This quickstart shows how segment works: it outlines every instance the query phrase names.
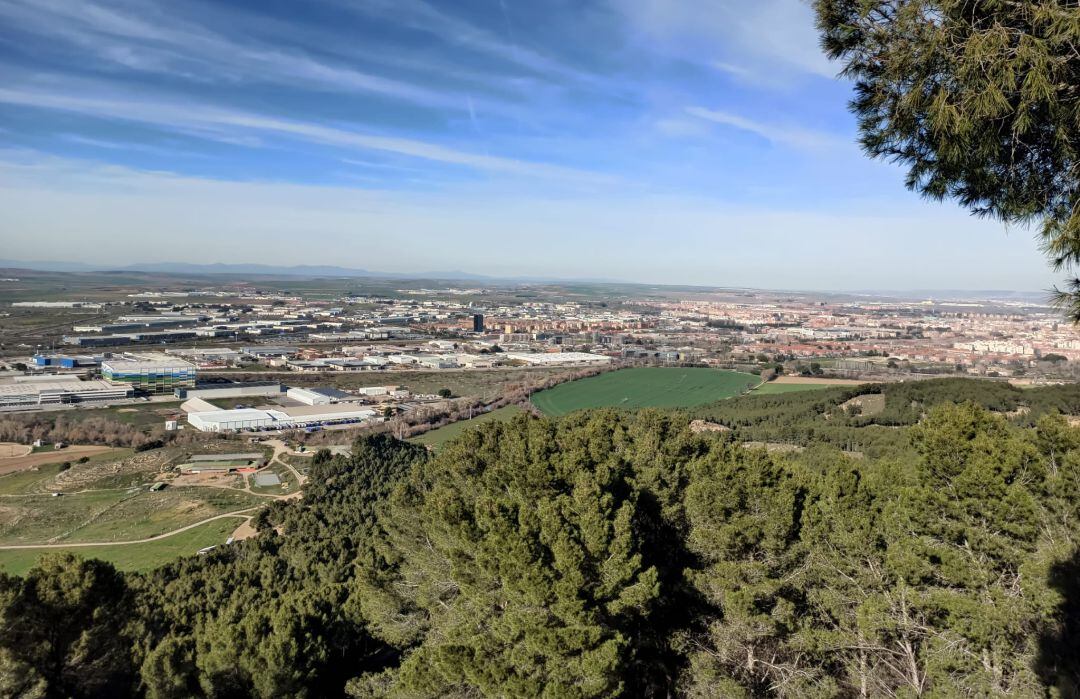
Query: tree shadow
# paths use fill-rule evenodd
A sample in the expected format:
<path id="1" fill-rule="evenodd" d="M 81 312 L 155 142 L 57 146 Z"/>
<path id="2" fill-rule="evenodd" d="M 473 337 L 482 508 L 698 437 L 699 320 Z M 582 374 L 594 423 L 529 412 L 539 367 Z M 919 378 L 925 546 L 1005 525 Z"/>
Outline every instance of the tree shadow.
<path id="1" fill-rule="evenodd" d="M 1080 548 L 1069 559 L 1056 564 L 1050 569 L 1048 583 L 1062 595 L 1055 622 L 1040 638 L 1035 669 L 1053 695 L 1064 698 L 1080 698 Z"/>

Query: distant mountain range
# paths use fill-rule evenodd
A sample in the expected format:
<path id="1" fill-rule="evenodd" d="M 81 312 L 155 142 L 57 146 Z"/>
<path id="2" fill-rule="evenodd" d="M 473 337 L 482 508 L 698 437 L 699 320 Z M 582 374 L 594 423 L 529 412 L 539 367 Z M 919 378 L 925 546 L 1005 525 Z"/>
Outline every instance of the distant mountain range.
<path id="1" fill-rule="evenodd" d="M 141 263 L 114 267 L 67 261 L 31 261 L 0 259 L 0 269 L 79 273 L 108 272 L 151 273 L 174 275 L 204 275 L 263 276 L 313 278 L 361 278 L 395 280 L 469 281 L 481 284 L 510 283 L 544 283 L 637 284 L 620 280 L 604 278 L 564 278 L 537 276 L 497 277 L 461 271 L 436 271 L 413 273 L 384 272 L 330 265 L 271 265 L 248 263 L 215 263 L 207 264 L 176 262 Z M 1046 291 L 975 290 L 868 290 L 834 291 L 820 290 L 815 293 L 829 293 L 855 297 L 864 296 L 892 298 L 908 300 L 959 300 L 982 301 L 991 299 L 1045 303 L 1049 295 Z M 685 288 L 718 290 L 724 287 L 691 286 Z M 676 285 L 645 284 L 662 288 L 680 288 Z M 755 289 L 784 294 L 784 290 Z M 811 290 L 787 290 L 798 293 L 806 293 Z"/>
<path id="2" fill-rule="evenodd" d="M 492 280 L 492 277 L 459 271 L 412 273 L 408 274 L 388 272 L 381 272 L 329 265 L 303 265 L 285 266 L 241 263 L 237 264 L 214 263 L 210 264 L 162 262 L 156 263 L 140 263 L 115 267 L 63 261 L 25 261 L 0 259 L 0 268 L 25 269 L 37 271 L 68 272 L 153 272 L 167 274 L 220 275 L 224 274 L 314 277 L 356 277 L 394 279 Z"/>
<path id="3" fill-rule="evenodd" d="M 383 272 L 329 265 L 300 265 L 286 266 L 243 263 L 230 264 L 222 263 L 203 264 L 174 262 L 140 263 L 115 267 L 65 261 L 29 261 L 0 259 L 0 269 L 23 269 L 35 271 L 83 273 L 100 272 L 136 272 L 178 275 L 251 275 L 305 277 L 343 277 L 397 280 L 426 280 L 473 281 L 482 283 L 503 282 L 529 282 L 620 283 L 626 282 L 609 279 L 573 279 L 535 276 L 523 277 L 496 277 L 460 271 L 438 271 L 411 273 Z"/>

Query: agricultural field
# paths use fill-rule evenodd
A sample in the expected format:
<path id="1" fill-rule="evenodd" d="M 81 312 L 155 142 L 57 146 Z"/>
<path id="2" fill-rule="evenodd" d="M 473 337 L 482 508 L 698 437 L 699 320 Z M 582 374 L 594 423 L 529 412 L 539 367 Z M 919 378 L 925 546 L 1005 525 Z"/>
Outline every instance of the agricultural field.
<path id="1" fill-rule="evenodd" d="M 413 443 L 426 445 L 434 449 L 439 449 L 447 442 L 470 428 L 487 422 L 498 421 L 506 421 L 523 412 L 522 408 L 516 405 L 510 405 L 483 414 L 469 420 L 458 421 L 407 440 Z"/>
<path id="2" fill-rule="evenodd" d="M 96 558 L 110 562 L 120 570 L 131 571 L 149 571 L 182 556 L 192 555 L 202 548 L 217 544 L 223 544 L 244 519 L 239 516 L 218 519 L 162 539 L 136 544 L 51 548 L 11 549 L 0 549 L 0 571 L 14 575 L 24 575 L 43 554 L 69 552 L 85 558 Z"/>
<path id="3" fill-rule="evenodd" d="M 651 367 L 624 369 L 559 385 L 535 394 L 531 398 L 534 405 L 547 415 L 560 416 L 579 409 L 605 407 L 626 408 L 630 409 L 649 407 L 668 408 L 691 407 L 742 394 L 760 382 L 759 377 L 745 373 L 704 368 L 670 368 Z"/>

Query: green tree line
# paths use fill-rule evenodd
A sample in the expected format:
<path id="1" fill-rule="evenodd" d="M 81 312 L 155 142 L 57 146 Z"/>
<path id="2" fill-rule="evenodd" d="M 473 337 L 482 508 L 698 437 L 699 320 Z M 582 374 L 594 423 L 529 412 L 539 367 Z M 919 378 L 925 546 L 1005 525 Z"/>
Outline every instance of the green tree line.
<path id="1" fill-rule="evenodd" d="M 905 448 L 859 459 L 827 444 L 784 455 L 744 446 L 737 431 L 695 433 L 680 412 L 589 410 L 556 420 L 526 416 L 465 431 L 436 455 L 381 434 L 356 441 L 351 456 L 319 459 L 301 500 L 276 503 L 258 517 L 259 536 L 143 574 L 120 574 L 104 562 L 47 556 L 23 578 L 0 577 L 0 695 L 20 697 L 144 696 L 149 697 L 617 697 L 1072 696 L 1079 688 L 1077 646 L 1080 432 L 1050 410 L 1028 421 L 969 401 L 926 404 L 910 427 L 846 426 L 888 432 L 906 441 Z M 825 398 L 791 394 L 796 407 L 809 400 L 827 413 L 845 394 Z M 762 397 L 731 401 L 756 410 Z"/>

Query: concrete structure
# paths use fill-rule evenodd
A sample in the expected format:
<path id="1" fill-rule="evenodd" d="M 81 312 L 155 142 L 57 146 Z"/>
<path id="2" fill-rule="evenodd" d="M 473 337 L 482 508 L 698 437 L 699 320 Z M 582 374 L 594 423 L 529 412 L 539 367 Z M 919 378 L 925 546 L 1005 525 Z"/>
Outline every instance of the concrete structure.
<path id="1" fill-rule="evenodd" d="M 252 409 L 233 409 L 188 413 L 187 418 L 189 424 L 196 429 L 207 432 L 220 432 L 269 427 L 275 422 L 274 417 L 267 411 Z"/>
<path id="2" fill-rule="evenodd" d="M 509 353 L 505 355 L 507 359 L 521 361 L 531 365 L 589 365 L 606 364 L 613 361 L 610 356 L 579 352 L 562 352 L 560 353 Z"/>
<path id="3" fill-rule="evenodd" d="M 263 452 L 249 452 L 247 453 L 206 454 L 193 455 L 188 458 L 188 462 L 216 462 L 239 461 L 256 461 L 264 458 Z"/>
<path id="4" fill-rule="evenodd" d="M 195 388 L 180 388 L 174 389 L 174 395 L 180 399 L 197 397 L 204 399 L 248 397 L 279 397 L 285 390 L 281 384 L 276 382 L 248 382 L 244 383 L 197 384 Z"/>
<path id="5" fill-rule="evenodd" d="M 180 407 L 182 411 L 189 414 L 196 412 L 210 412 L 220 410 L 220 408 L 201 398 L 196 397 L 189 399 L 182 403 Z"/>
<path id="6" fill-rule="evenodd" d="M 0 407 L 28 407 L 90 402 L 105 402 L 121 400 L 132 397 L 134 392 L 130 386 L 113 384 L 102 380 L 94 380 L 82 381 L 70 375 L 47 375 L 43 376 L 20 376 L 0 382 Z"/>
<path id="7" fill-rule="evenodd" d="M 103 356 L 81 355 L 43 355 L 39 354 L 32 358 L 34 366 L 39 368 L 48 367 L 54 367 L 64 369 L 75 369 L 99 366 L 103 360 Z"/>
<path id="8" fill-rule="evenodd" d="M 189 362 L 159 353 L 140 355 L 125 354 L 122 358 L 111 358 L 102 362 L 102 377 L 109 381 L 128 384 L 137 390 L 154 394 L 162 394 L 173 393 L 176 388 L 194 388 L 196 378 L 196 367 Z"/>
<path id="9" fill-rule="evenodd" d="M 188 421 L 191 426 L 202 431 L 217 432 L 271 429 L 292 429 L 329 424 L 340 424 L 358 422 L 374 417 L 377 411 L 342 405 L 319 405 L 268 410 L 246 409 L 223 410 L 188 413 Z"/>
<path id="10" fill-rule="evenodd" d="M 286 395 L 290 398 L 309 406 L 320 405 L 330 405 L 333 401 L 331 397 L 323 394 L 316 390 L 304 388 L 294 387 L 287 390 Z"/>
<path id="11" fill-rule="evenodd" d="M 281 481 L 277 474 L 270 472 L 263 472 L 254 475 L 254 484 L 258 487 L 266 487 L 280 485 Z"/>
<path id="12" fill-rule="evenodd" d="M 254 346 L 250 347 L 242 347 L 240 351 L 244 354 L 254 358 L 259 359 L 274 357 L 285 357 L 295 355 L 298 351 L 298 347 L 276 346 Z"/>

